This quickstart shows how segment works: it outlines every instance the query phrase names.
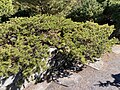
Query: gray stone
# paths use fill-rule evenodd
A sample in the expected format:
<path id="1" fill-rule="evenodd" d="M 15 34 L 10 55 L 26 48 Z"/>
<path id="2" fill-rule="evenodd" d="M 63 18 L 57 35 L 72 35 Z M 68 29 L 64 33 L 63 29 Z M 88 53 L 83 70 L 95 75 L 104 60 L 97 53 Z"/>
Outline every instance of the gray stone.
<path id="1" fill-rule="evenodd" d="M 14 80 L 13 76 L 10 76 L 9 79 L 8 77 L 4 83 L 3 82 L 1 79 L 0 90 L 5 90 L 6 88 L 6 86 L 10 85 L 13 81 Z M 2 85 L 2 83 L 3 83 L 3 84 Z"/>
<path id="2" fill-rule="evenodd" d="M 99 71 L 94 69 L 90 67 L 87 67 L 80 72 L 79 73 L 75 73 L 69 77 L 61 78 L 58 80 L 61 82 L 59 83 L 64 85 L 61 85 L 58 84 L 53 82 L 49 83 L 49 84 L 45 82 L 41 83 L 36 85 L 32 84 L 28 87 L 25 89 L 23 90 L 118 90 L 118 87 L 114 85 L 102 86 L 102 85 L 100 86 L 101 83 L 106 84 L 106 82 L 112 82 L 110 83 L 114 82 L 119 84 L 120 83 L 115 81 L 120 81 L 119 79 L 120 73 L 119 75 L 120 71 L 120 59 L 119 55 L 116 56 L 112 53 L 108 59 L 108 60 L 108 61 L 104 61 L 104 59 L 103 57 L 103 61 L 101 59 L 100 61 L 104 62 L 104 68 L 99 70 Z M 64 87 L 66 86 L 62 86 L 65 85 L 69 86 L 68 87 Z M 110 57 L 115 57 L 113 58 L 111 59 L 113 60 L 109 60 L 110 59 L 112 58 Z"/>
<path id="3" fill-rule="evenodd" d="M 20 90 L 46 90 L 46 89 L 49 85 L 51 83 L 44 82 L 36 84 L 33 83 L 35 82 L 31 83 L 26 87 Z"/>
<path id="4" fill-rule="evenodd" d="M 102 69 L 104 64 L 102 60 L 100 59 L 102 58 L 98 58 L 98 60 L 96 57 L 97 61 L 96 62 L 87 64 L 88 66 L 93 68 L 97 70 L 101 70 Z"/>
<path id="5" fill-rule="evenodd" d="M 68 77 L 61 78 L 59 79 L 59 83 L 52 82 L 46 89 L 47 90 L 73 90 L 73 88 L 76 90 L 78 90 L 81 88 L 78 86 L 81 80 L 82 81 L 83 80 L 80 74 L 79 76 L 77 73 L 74 73 L 74 74 Z M 79 89 L 78 89 L 78 88 L 79 88 Z"/>
<path id="6" fill-rule="evenodd" d="M 112 52 L 117 53 L 115 54 L 120 54 L 120 45 L 116 45 L 112 47 Z"/>

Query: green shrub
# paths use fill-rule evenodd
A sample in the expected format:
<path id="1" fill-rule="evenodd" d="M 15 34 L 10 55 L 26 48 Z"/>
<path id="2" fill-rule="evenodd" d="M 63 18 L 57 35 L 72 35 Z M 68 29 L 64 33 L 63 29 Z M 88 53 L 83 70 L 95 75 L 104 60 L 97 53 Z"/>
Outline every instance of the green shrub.
<path id="1" fill-rule="evenodd" d="M 111 26 L 111 24 L 114 25 L 116 30 L 111 34 L 111 38 L 114 37 L 118 38 L 120 41 L 120 29 L 119 31 L 120 27 L 120 22 L 119 24 L 120 18 L 120 11 L 119 13 L 120 9 L 120 1 L 118 0 L 106 0 L 107 2 L 107 4 L 105 6 L 102 16 L 103 16 L 102 20 L 104 20 L 102 22 L 103 24 L 106 23 L 106 20 L 109 25 L 109 22 Z"/>
<path id="2" fill-rule="evenodd" d="M 109 42 L 108 38 L 110 34 L 111 32 L 112 34 L 113 28 L 114 27 L 110 27 L 107 25 L 98 25 L 97 23 L 89 22 L 85 22 L 87 23 L 83 23 L 79 24 L 79 27 L 75 30 L 73 32 L 65 33 L 64 38 L 65 38 L 66 46 L 70 49 L 70 53 L 73 53 L 71 54 L 77 58 L 77 59 L 87 63 L 87 60 L 93 61 L 94 63 L 95 58 L 99 58 L 101 55 L 102 54 L 106 52 L 106 51 L 110 51 L 111 46 L 116 42 L 112 40 L 110 41 Z"/>
<path id="3" fill-rule="evenodd" d="M 108 40 L 108 37 L 112 32 L 114 28 L 107 25 L 99 25 L 93 22 L 79 23 L 74 22 L 69 19 L 66 19 L 62 17 L 51 16 L 43 15 L 38 15 L 33 17 L 27 18 L 16 18 L 12 19 L 6 23 L 0 24 L 0 69 L 0 76 L 7 76 L 16 74 L 19 70 L 19 68 L 23 70 L 23 73 L 22 71 L 24 77 L 28 77 L 30 74 L 43 71 L 50 67 L 47 66 L 47 60 L 49 56 L 49 52 L 48 51 L 49 47 L 56 47 L 62 53 L 71 54 L 74 59 L 80 62 L 87 62 L 87 60 L 93 61 L 95 57 L 99 58 L 101 54 L 107 52 L 105 51 L 109 51 L 111 46 L 115 43 L 115 40 Z"/>
<path id="4" fill-rule="evenodd" d="M 16 7 L 18 5 L 22 7 L 23 8 L 30 8 L 37 13 L 48 14 L 58 14 L 63 15 L 67 13 L 68 13 L 69 9 L 70 11 L 71 9 L 77 2 L 77 0 L 15 0 L 13 1 L 17 2 Z"/>
<path id="5" fill-rule="evenodd" d="M 7 21 L 8 20 L 7 16 L 8 18 L 12 13 L 13 15 L 14 10 L 13 9 L 12 0 L 0 0 L 0 23 L 3 21 Z"/>
<path id="6" fill-rule="evenodd" d="M 108 0 L 110 3 L 115 4 L 120 4 L 120 1 L 118 0 Z"/>
<path id="7" fill-rule="evenodd" d="M 6 15 L 10 15 L 13 11 L 13 9 L 12 0 L 0 0 L 0 16 Z"/>
<path id="8" fill-rule="evenodd" d="M 78 21 L 78 22 L 90 20 L 93 20 L 99 16 L 103 11 L 103 9 L 102 4 L 99 3 L 95 0 L 81 0 L 81 3 L 77 6 L 75 7 L 77 8 L 72 8 L 74 9 L 70 12 L 71 13 L 67 15 L 67 18 L 70 18 L 74 21 Z"/>

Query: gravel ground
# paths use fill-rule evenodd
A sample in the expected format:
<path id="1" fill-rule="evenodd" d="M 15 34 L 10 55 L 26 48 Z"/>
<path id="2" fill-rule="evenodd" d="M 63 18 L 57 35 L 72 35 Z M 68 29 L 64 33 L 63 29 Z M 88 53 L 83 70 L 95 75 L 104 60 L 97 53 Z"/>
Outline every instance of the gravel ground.
<path id="1" fill-rule="evenodd" d="M 45 81 L 43 84 L 31 85 L 23 90 L 120 90 L 119 87 L 120 89 L 120 54 L 111 53 L 109 54 L 104 54 L 102 57 L 103 62 L 103 66 L 102 69 L 98 70 L 97 70 L 93 68 L 88 66 L 89 67 L 87 67 L 82 71 L 78 73 L 74 73 L 69 77 L 67 77 L 59 79 L 59 81 L 64 85 L 60 85 L 54 82 L 49 83 L 49 86 Z M 120 49 L 120 48 L 116 48 L 119 49 Z"/>

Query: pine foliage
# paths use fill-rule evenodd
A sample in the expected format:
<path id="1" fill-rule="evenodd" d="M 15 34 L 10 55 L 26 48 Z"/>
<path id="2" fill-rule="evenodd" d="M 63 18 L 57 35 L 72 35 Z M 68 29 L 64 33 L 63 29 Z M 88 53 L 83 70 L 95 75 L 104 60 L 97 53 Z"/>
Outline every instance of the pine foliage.
<path id="1" fill-rule="evenodd" d="M 0 16 L 6 15 L 10 15 L 13 11 L 13 9 L 12 0 L 0 0 Z"/>
<path id="2" fill-rule="evenodd" d="M 27 18 L 14 18 L 9 21 L 6 23 L 0 24 L 0 72 L 0 76 L 6 76 L 15 75 L 21 68 L 24 77 L 27 77 L 34 73 L 39 72 L 39 73 L 49 68 L 49 65 L 47 65 L 48 61 L 49 56 L 50 58 L 49 49 L 50 47 L 54 47 L 62 53 L 70 54 L 74 60 L 84 63 L 88 62 L 89 61 L 94 61 L 94 58 L 99 58 L 101 54 L 105 53 L 106 51 L 110 51 L 110 47 L 117 41 L 115 40 L 108 40 L 108 36 L 111 34 L 114 29 L 113 26 L 103 25 L 99 25 L 96 23 L 91 22 L 81 23 L 74 22 L 69 19 L 65 19 L 64 17 L 42 15 L 38 15 L 33 17 Z"/>

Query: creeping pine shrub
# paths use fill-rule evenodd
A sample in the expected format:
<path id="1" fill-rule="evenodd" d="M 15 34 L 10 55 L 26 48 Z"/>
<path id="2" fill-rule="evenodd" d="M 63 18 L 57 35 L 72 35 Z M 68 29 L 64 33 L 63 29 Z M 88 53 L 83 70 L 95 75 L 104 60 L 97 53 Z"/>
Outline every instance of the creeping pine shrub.
<path id="1" fill-rule="evenodd" d="M 38 15 L 33 17 L 27 18 L 14 18 L 9 21 L 6 23 L 0 24 L 0 76 L 5 76 L 14 75 L 21 69 L 24 77 L 27 77 L 36 72 L 40 73 L 40 72 L 45 70 L 51 66 L 47 65 L 49 54 L 48 50 L 50 46 L 55 47 L 62 53 L 71 54 L 73 59 L 80 62 L 85 63 L 87 62 L 87 60 L 93 61 L 95 57 L 100 57 L 101 54 L 105 52 L 110 50 L 110 48 L 114 43 L 115 45 L 115 41 L 114 39 L 110 40 L 108 40 L 108 36 L 112 33 L 113 29 L 113 26 L 103 25 L 99 25 L 95 23 L 91 22 L 81 23 L 74 22 L 69 19 L 64 19 L 66 18 L 61 17 L 42 15 Z"/>
<path id="2" fill-rule="evenodd" d="M 4 18 L 9 16 L 13 13 L 13 9 L 12 0 L 0 0 L 0 22 L 2 22 L 2 18 L 3 18 L 7 19 L 6 18 Z"/>
<path id="3" fill-rule="evenodd" d="M 84 23 L 79 23 L 77 28 L 75 29 L 71 32 L 65 33 L 64 35 L 64 39 L 68 50 L 68 48 L 70 49 L 69 53 L 73 53 L 71 54 L 77 59 L 75 60 L 79 60 L 83 63 L 88 63 L 86 62 L 90 61 L 94 62 L 95 58 L 99 58 L 101 55 L 102 54 L 106 52 L 110 52 L 110 47 L 118 40 L 113 40 L 109 41 L 108 38 L 110 34 L 111 32 L 112 34 L 113 28 L 114 27 L 110 27 L 106 24 L 107 25 L 99 25 L 96 23 L 91 22 L 88 22 Z"/>
<path id="4" fill-rule="evenodd" d="M 0 16 L 5 15 L 10 15 L 12 13 L 13 9 L 12 0 L 0 0 Z"/>

